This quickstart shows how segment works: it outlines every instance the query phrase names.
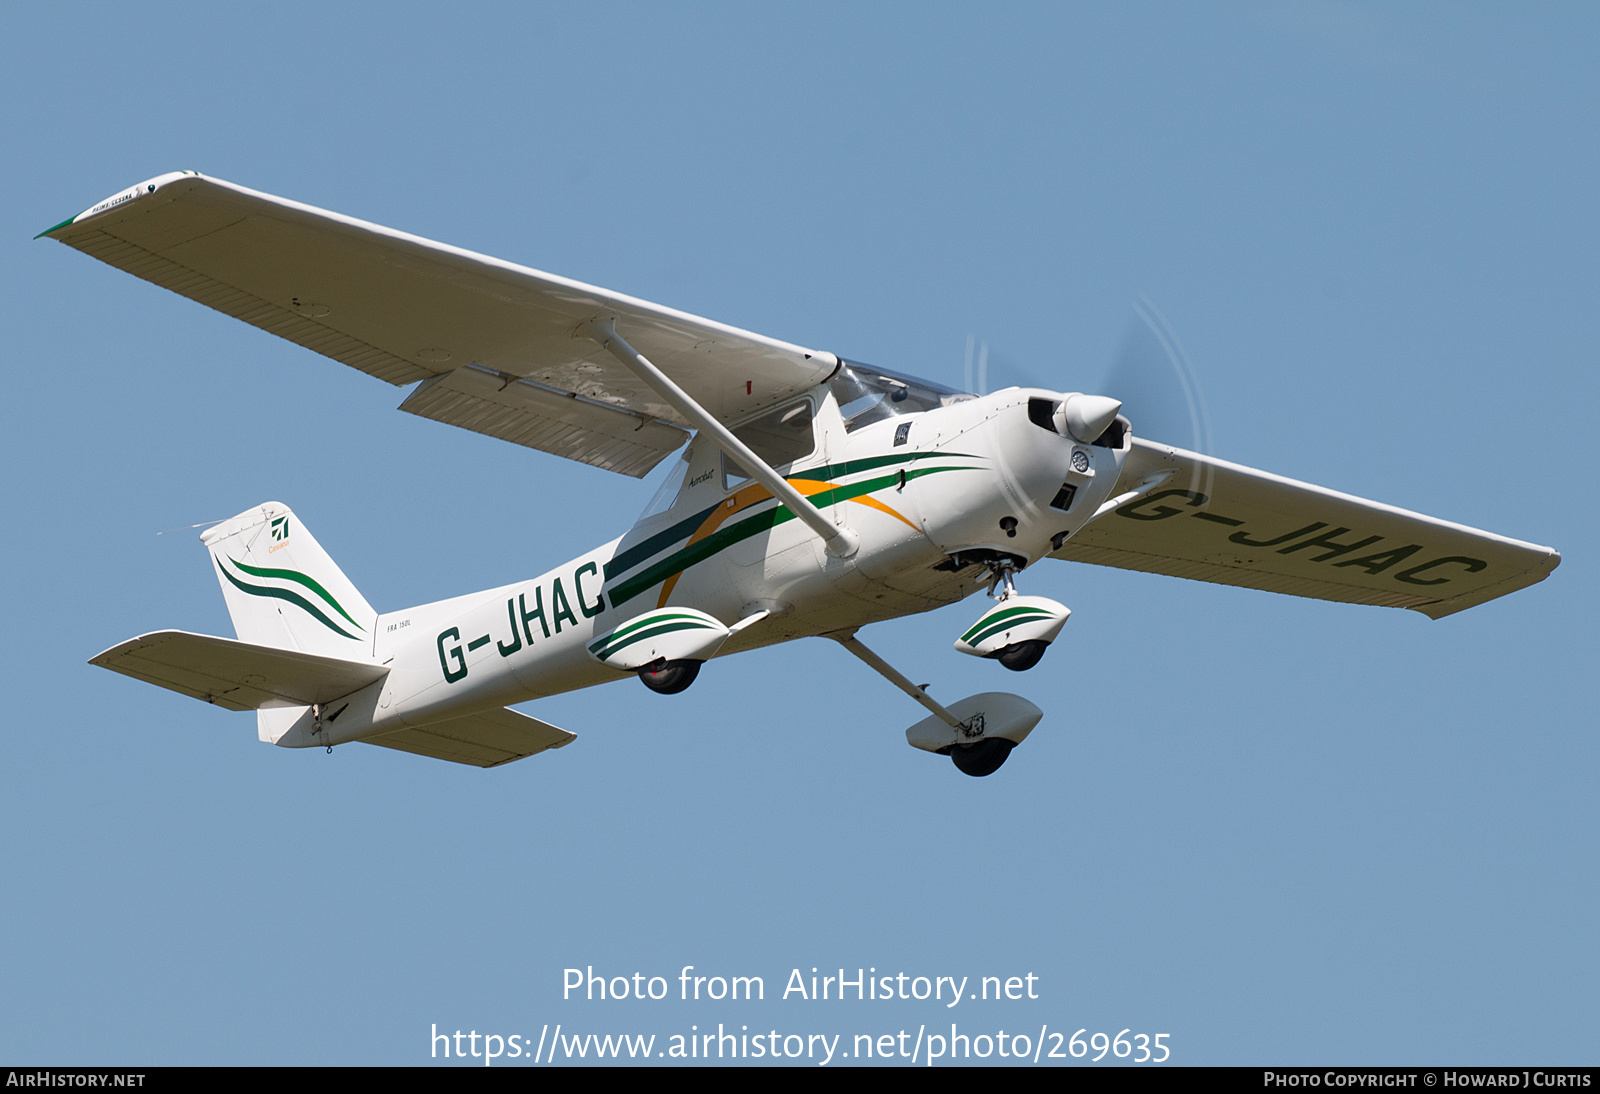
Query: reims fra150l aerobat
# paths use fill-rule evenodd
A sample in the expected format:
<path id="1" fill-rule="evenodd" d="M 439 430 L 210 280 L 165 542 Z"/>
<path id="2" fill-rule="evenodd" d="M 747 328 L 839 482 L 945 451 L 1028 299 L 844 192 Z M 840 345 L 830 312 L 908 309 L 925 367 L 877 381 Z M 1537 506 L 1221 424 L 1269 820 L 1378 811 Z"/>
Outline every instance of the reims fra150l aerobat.
<path id="1" fill-rule="evenodd" d="M 1559 563 L 1557 552 L 1147 441 L 1110 396 L 1012 388 L 979 397 L 185 171 L 137 185 L 42 233 L 119 268 L 398 386 L 410 386 L 401 410 L 638 478 L 681 449 L 677 466 L 645 513 L 624 535 L 529 581 L 381 615 L 371 607 L 286 505 L 265 502 L 203 532 L 238 639 L 160 630 L 102 652 L 92 663 L 234 710 L 256 710 L 260 739 L 292 748 L 363 742 L 487 768 L 570 743 L 573 735 L 506 706 L 633 675 L 662 694 L 686 689 L 711 657 L 806 636 L 832 637 L 932 713 L 905 732 L 911 746 L 948 756 L 967 775 L 992 774 L 1042 717 L 1023 697 L 992 691 L 942 706 L 855 637 L 861 626 L 954 603 L 982 589 L 991 599 L 954 647 L 1016 671 L 1035 666 L 1069 618 L 1065 605 L 1017 591 L 1015 578 L 1043 558 L 1074 560 L 1330 600 L 1414 609 L 1436 619 L 1543 580 Z"/>

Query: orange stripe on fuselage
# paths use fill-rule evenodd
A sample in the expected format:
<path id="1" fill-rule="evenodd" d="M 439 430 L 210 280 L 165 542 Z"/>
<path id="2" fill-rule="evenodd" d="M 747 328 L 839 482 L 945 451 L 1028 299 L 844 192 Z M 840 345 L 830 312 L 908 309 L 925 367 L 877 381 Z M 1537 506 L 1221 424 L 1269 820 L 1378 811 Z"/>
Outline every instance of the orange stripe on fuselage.
<path id="1" fill-rule="evenodd" d="M 903 522 L 914 531 L 922 531 L 914 523 L 894 509 L 868 495 L 848 500 L 883 512 Z"/>

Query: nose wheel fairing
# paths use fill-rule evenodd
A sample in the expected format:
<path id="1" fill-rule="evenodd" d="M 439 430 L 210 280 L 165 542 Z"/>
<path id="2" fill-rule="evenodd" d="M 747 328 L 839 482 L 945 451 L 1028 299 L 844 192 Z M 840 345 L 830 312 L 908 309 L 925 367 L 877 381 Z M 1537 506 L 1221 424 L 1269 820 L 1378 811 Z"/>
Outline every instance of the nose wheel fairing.
<path id="1" fill-rule="evenodd" d="M 956 650 L 976 657 L 1001 659 L 1004 664 L 1007 651 L 1015 647 L 1039 643 L 1046 645 L 1055 640 L 1070 616 L 1070 609 L 1050 598 L 1011 593 L 1001 599 L 978 619 L 953 645 Z"/>

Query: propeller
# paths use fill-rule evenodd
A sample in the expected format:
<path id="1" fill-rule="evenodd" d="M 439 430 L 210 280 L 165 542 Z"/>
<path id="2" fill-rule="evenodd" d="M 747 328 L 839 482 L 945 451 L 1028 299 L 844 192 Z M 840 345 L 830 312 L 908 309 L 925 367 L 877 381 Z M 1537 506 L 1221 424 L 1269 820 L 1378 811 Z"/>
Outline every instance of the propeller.
<path id="1" fill-rule="evenodd" d="M 1212 451 L 1211 427 L 1197 375 L 1176 335 L 1150 299 L 1140 297 L 1101 383 L 1085 391 L 1119 400 L 1136 436 L 1207 455 Z M 989 342 L 967 335 L 962 389 L 981 396 L 991 391 L 991 356 Z M 996 357 L 992 364 L 1000 370 L 1001 384 L 1052 388 L 1060 384 L 1040 381 L 1008 359 Z"/>
<path id="2" fill-rule="evenodd" d="M 964 371 L 964 390 L 982 396 L 988 393 L 988 380 L 987 375 L 988 367 L 989 345 L 985 339 L 978 350 L 976 375 L 974 371 L 974 360 L 975 338 L 970 333 L 967 338 Z"/>
<path id="3" fill-rule="evenodd" d="M 991 353 L 990 344 L 969 334 L 967 338 L 962 391 L 982 396 L 1008 386 L 1053 388 L 1054 384 L 1041 380 L 1015 360 L 999 353 Z"/>
<path id="4" fill-rule="evenodd" d="M 1174 333 L 1149 298 L 1140 297 L 1118 349 L 1097 392 L 1121 400 L 1135 436 L 1205 454 L 1211 453 L 1211 432 L 1203 395 L 1195 372 Z"/>

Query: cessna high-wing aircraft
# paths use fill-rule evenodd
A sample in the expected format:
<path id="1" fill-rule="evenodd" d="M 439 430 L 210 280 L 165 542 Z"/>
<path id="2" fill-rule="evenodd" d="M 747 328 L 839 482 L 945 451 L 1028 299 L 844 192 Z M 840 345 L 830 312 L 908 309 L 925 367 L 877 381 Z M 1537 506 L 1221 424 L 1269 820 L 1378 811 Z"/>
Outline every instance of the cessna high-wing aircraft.
<path id="1" fill-rule="evenodd" d="M 946 755 L 967 775 L 992 774 L 1042 717 L 1024 698 L 995 691 L 942 706 L 855 637 L 864 625 L 943 606 L 985 589 L 992 600 L 954 647 L 1018 671 L 1034 666 L 1069 618 L 1063 604 L 1016 591 L 1016 577 L 1046 557 L 1086 562 L 1335 601 L 1408 608 L 1438 619 L 1543 580 L 1560 562 L 1555 551 L 1243 467 L 1144 438 L 1111 396 L 1013 388 L 980 397 L 185 171 L 147 180 L 40 234 L 397 386 L 409 386 L 401 410 L 638 478 L 682 449 L 662 489 L 627 533 L 532 580 L 398 611 L 377 613 L 285 505 L 268 501 L 203 532 L 238 639 L 159 630 L 105 650 L 92 663 L 234 710 L 256 710 L 260 739 L 293 748 L 357 741 L 488 768 L 568 743 L 575 736 L 506 706 L 633 675 L 662 694 L 686 689 L 709 658 L 810 635 L 834 638 L 932 713 L 906 732 L 911 746 Z"/>

